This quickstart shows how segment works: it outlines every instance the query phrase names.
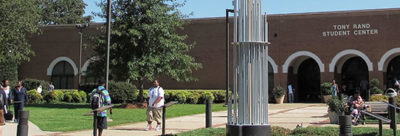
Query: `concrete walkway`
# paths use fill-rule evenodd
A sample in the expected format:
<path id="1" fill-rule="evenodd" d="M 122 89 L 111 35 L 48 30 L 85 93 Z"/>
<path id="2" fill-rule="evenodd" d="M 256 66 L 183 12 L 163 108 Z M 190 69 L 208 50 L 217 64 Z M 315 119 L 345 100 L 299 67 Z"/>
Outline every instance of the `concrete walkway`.
<path id="1" fill-rule="evenodd" d="M 270 124 L 276 126 L 280 126 L 291 129 L 295 128 L 297 124 L 303 123 L 303 127 L 319 123 L 327 120 L 327 106 L 324 104 L 280 104 L 282 105 L 270 104 Z M 196 114 L 198 115 L 187 116 L 167 119 L 166 122 L 167 127 L 166 132 L 168 134 L 174 134 L 192 130 L 206 127 L 205 126 L 205 114 Z M 104 135 L 107 136 L 121 135 L 126 136 L 149 136 L 160 135 L 162 131 L 144 131 L 147 123 L 145 122 L 131 124 L 111 127 L 104 131 Z M 225 110 L 220 112 L 213 112 L 213 116 L 212 119 L 213 123 L 213 127 L 225 127 L 227 116 L 226 118 L 227 113 Z M 61 133 L 54 134 L 52 135 L 75 136 L 88 136 L 92 135 L 92 130 L 86 130 L 84 131 L 80 131 Z M 153 122 L 153 128 L 155 125 Z"/>
<path id="2" fill-rule="evenodd" d="M 332 126 L 337 127 L 339 125 L 329 124 L 329 120 L 327 115 L 327 111 L 328 107 L 324 104 L 269 104 L 269 123 L 273 126 L 279 126 L 291 129 L 295 129 L 297 125 L 302 125 L 302 127 L 313 126 L 317 127 L 326 126 Z M 166 122 L 167 129 L 166 130 L 167 134 L 174 134 L 201 128 L 205 128 L 205 114 L 198 114 L 196 115 L 186 116 L 167 119 Z M 149 136 L 160 135 L 162 131 L 144 131 L 147 124 L 146 122 L 141 122 L 130 124 L 110 127 L 104 131 L 104 136 Z M 67 132 L 47 132 L 41 131 L 38 127 L 31 123 L 29 123 L 29 136 L 43 136 L 47 135 L 56 136 L 92 136 L 92 130 L 87 130 Z M 213 123 L 213 127 L 220 128 L 224 128 L 226 123 L 227 117 L 226 118 L 227 113 L 225 110 L 220 112 L 213 112 L 213 116 L 212 119 Z M 16 136 L 17 123 L 8 123 L 3 129 L 3 136 Z M 356 127 L 378 127 L 378 125 L 360 125 Z M 157 125 L 153 122 L 153 128 Z M 388 127 L 388 125 L 384 125 L 384 127 Z"/>

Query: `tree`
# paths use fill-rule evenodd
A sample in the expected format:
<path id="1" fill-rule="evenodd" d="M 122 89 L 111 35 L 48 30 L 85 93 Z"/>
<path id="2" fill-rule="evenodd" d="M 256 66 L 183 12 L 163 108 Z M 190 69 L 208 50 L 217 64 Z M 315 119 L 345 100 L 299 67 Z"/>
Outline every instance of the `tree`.
<path id="1" fill-rule="evenodd" d="M 87 5 L 82 1 L 84 0 L 39 0 L 40 4 L 40 7 L 42 11 L 42 19 L 41 24 L 46 24 L 44 25 L 53 24 L 69 24 L 86 23 L 90 22 L 91 18 L 91 16 L 83 16 L 85 12 L 84 9 Z"/>
<path id="2" fill-rule="evenodd" d="M 176 29 L 182 29 L 186 21 L 182 19 L 186 17 L 176 9 L 184 4 L 175 2 L 175 0 L 117 0 L 112 3 L 112 25 L 110 55 L 110 71 L 112 80 L 129 81 L 135 81 L 139 89 L 138 101 L 143 101 L 143 95 L 144 83 L 160 77 L 168 77 L 178 81 L 189 81 L 196 80 L 191 75 L 194 70 L 201 68 L 201 64 L 195 62 L 195 59 L 188 54 L 190 50 L 193 46 L 185 43 L 186 35 L 181 35 L 177 34 Z M 106 57 L 106 48 L 105 35 L 103 34 L 97 38 L 95 49 L 95 56 L 101 58 L 89 67 L 96 69 L 97 73 L 105 73 Z M 100 16 L 105 17 L 106 13 L 104 9 Z M 103 9 L 106 4 L 103 0 Z M 102 32 L 106 31 L 103 26 Z"/>
<path id="3" fill-rule="evenodd" d="M 28 42 L 28 37 L 39 32 L 38 23 L 41 17 L 39 8 L 38 4 L 36 0 L 1 0 L 0 3 L 0 67 L 1 72 L 0 77 L 2 79 L 17 80 L 17 68 L 20 63 L 24 61 L 29 61 L 29 57 L 35 53 L 31 50 L 31 46 Z"/>

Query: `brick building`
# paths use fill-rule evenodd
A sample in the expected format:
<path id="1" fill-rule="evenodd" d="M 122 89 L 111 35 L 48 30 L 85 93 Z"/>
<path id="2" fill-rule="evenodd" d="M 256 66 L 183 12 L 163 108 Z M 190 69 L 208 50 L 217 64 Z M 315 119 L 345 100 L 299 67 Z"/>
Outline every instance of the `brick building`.
<path id="1" fill-rule="evenodd" d="M 322 82 L 329 82 L 335 79 L 341 88 L 345 87 L 349 93 L 360 88 L 361 83 L 375 78 L 379 79 L 381 88 L 393 87 L 394 79 L 400 79 L 400 39 L 398 35 L 400 31 L 400 9 L 381 9 L 373 10 L 313 13 L 272 15 L 268 15 L 269 39 L 270 44 L 269 49 L 270 86 L 285 86 L 290 82 L 295 86 L 295 99 L 299 102 L 318 102 L 320 91 L 319 87 Z M 19 71 L 21 79 L 29 77 L 56 82 L 56 88 L 76 88 L 78 83 L 80 35 L 74 25 L 43 26 L 43 35 L 32 37 L 30 41 L 33 49 L 36 53 L 29 62 L 23 64 Z M 193 75 L 200 80 L 196 82 L 184 83 L 178 83 L 172 80 L 162 79 L 163 88 L 186 89 L 221 89 L 225 87 L 225 18 L 204 18 L 202 19 L 190 19 L 191 23 L 186 25 L 179 33 L 188 35 L 187 43 L 197 43 L 190 53 L 199 62 L 203 64 L 203 69 L 196 71 Z M 89 48 L 84 47 L 81 65 L 82 72 L 87 70 L 92 52 Z M 96 27 L 102 24 L 93 24 L 82 33 L 97 33 Z M 366 97 L 366 91 L 361 91 L 362 95 Z"/>

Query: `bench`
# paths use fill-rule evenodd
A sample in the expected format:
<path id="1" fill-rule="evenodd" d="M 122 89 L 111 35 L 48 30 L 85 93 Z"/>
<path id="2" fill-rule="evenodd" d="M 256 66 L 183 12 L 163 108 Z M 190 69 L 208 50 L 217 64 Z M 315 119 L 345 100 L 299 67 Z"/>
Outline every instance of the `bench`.
<path id="1" fill-rule="evenodd" d="M 382 102 L 366 102 L 363 104 L 370 106 L 367 109 L 367 111 L 373 113 L 373 114 L 386 115 L 388 114 L 388 105 L 386 103 Z"/>

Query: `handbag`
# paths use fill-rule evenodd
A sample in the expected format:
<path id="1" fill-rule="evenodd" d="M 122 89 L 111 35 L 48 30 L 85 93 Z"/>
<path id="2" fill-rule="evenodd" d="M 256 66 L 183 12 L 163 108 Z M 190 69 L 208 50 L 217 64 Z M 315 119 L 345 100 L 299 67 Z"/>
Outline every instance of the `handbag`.
<path id="1" fill-rule="evenodd" d="M 7 110 L 6 108 L 7 112 L 8 113 L 4 114 L 5 120 L 7 120 L 8 121 L 13 119 L 13 116 L 12 111 L 11 111 L 9 106 L 7 106 Z"/>

